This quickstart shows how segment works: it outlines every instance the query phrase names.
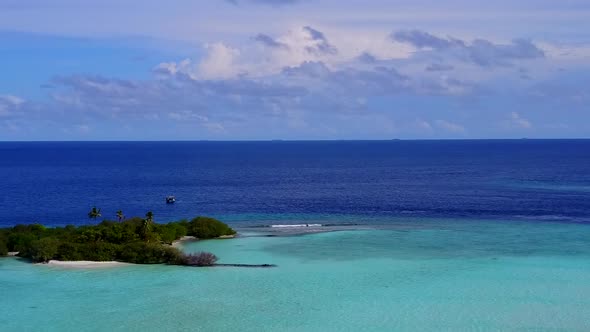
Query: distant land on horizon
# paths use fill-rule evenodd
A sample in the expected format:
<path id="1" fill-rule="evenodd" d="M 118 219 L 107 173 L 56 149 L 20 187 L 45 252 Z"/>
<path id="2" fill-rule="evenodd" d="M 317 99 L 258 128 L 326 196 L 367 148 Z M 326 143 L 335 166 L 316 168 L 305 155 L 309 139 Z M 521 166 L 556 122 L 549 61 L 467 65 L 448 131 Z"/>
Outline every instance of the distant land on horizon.
<path id="1" fill-rule="evenodd" d="M 570 138 L 565 137 L 561 138 L 530 138 L 525 137 L 521 138 L 440 138 L 436 139 L 432 138 L 410 138 L 372 139 L 268 139 L 236 140 L 211 140 L 207 139 L 199 140 L 198 139 L 192 140 L 29 140 L 31 141 L 23 140 L 1 140 L 0 143 L 66 143 L 75 142 L 82 143 L 86 142 L 90 143 L 97 142 L 119 142 L 123 143 L 132 142 L 376 142 L 399 141 L 520 141 L 524 140 L 539 141 L 553 141 L 576 140 L 590 140 L 590 137 Z"/>

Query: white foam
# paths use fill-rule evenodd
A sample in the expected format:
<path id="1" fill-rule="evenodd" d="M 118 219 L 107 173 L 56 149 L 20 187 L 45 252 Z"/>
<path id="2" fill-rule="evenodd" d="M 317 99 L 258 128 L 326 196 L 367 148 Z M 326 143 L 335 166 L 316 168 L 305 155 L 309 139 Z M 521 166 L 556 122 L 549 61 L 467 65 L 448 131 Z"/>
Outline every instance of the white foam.
<path id="1" fill-rule="evenodd" d="M 321 227 L 324 225 L 320 224 L 290 224 L 286 225 L 270 225 L 271 228 L 285 228 L 302 227 Z"/>

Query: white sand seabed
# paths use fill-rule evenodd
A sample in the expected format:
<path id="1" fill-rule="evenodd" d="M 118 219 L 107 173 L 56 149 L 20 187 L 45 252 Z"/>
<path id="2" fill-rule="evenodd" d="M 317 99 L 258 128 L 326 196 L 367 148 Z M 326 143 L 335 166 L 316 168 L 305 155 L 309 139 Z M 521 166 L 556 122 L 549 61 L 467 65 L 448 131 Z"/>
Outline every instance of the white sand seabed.
<path id="1" fill-rule="evenodd" d="M 127 263 L 114 261 L 67 261 L 51 260 L 46 263 L 40 263 L 43 265 L 54 266 L 58 267 L 71 268 L 90 269 L 97 268 L 114 267 L 132 265 L 131 263 Z"/>
<path id="2" fill-rule="evenodd" d="M 183 237 L 176 241 L 172 242 L 171 246 L 177 248 L 181 247 L 183 243 L 188 242 L 196 241 L 198 240 L 196 237 L 192 236 L 183 236 Z"/>
<path id="3" fill-rule="evenodd" d="M 178 240 L 174 241 L 171 245 L 173 247 L 177 248 L 181 248 L 184 243 L 199 241 L 200 239 L 193 236 L 184 236 Z M 236 237 L 236 235 L 223 235 L 213 239 L 211 240 L 219 239 L 217 240 L 228 239 L 232 239 Z"/>

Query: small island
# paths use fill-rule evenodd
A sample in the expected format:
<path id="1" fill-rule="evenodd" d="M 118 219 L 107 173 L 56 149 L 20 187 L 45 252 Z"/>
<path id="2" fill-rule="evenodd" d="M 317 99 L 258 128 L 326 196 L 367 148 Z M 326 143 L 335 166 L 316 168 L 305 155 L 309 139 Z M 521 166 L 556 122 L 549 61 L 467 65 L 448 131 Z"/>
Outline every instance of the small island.
<path id="1" fill-rule="evenodd" d="M 125 220 L 119 210 L 117 214 L 119 221 L 103 221 L 95 225 L 55 227 L 46 227 L 40 224 L 20 225 L 0 229 L 0 256 L 15 255 L 35 263 L 45 263 L 53 260 L 67 261 L 116 262 L 140 264 L 169 264 L 176 265 L 209 266 L 215 265 L 217 258 L 214 254 L 205 252 L 193 254 L 185 254 L 171 244 L 185 238 L 198 239 L 232 238 L 237 233 L 226 224 L 213 218 L 200 216 L 192 219 L 162 224 L 153 222 L 153 213 L 148 212 L 145 218 L 136 217 Z M 93 208 L 89 214 L 90 219 L 100 216 L 100 210 Z"/>

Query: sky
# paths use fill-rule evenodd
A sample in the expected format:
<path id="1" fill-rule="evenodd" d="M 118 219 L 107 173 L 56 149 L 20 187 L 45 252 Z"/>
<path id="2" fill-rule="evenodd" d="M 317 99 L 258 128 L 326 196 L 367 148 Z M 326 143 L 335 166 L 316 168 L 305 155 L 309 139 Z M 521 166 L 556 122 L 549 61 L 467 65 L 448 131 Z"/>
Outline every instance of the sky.
<path id="1" fill-rule="evenodd" d="M 485 1 L 463 0 L 173 0 L 165 2 L 152 0 L 108 0 L 94 1 L 64 0 L 1 0 L 0 5 L 0 141 L 55 140 L 229 140 L 416 139 L 527 138 L 590 138 L 590 0 L 505 0 Z"/>

